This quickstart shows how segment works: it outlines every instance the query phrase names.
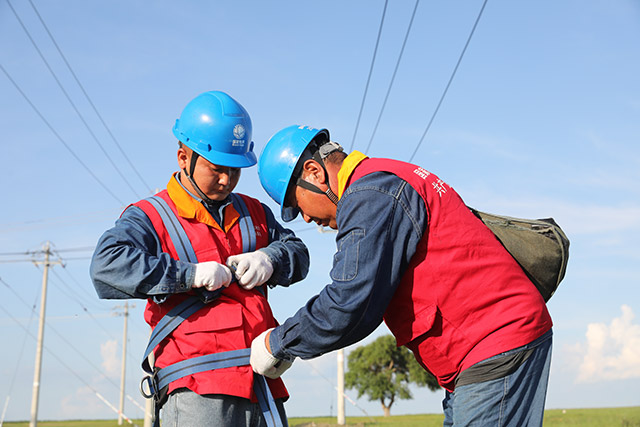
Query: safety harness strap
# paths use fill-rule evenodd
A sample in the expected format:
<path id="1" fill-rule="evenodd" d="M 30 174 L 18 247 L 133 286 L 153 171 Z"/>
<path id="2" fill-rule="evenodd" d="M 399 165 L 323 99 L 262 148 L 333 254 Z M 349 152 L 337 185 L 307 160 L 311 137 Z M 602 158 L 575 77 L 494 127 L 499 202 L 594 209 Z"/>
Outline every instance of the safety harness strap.
<path id="1" fill-rule="evenodd" d="M 146 199 L 156 210 L 159 214 L 173 244 L 179 259 L 193 263 L 198 263 L 197 257 L 184 228 L 167 202 L 162 198 L 158 196 L 153 196 Z M 200 288 L 196 291 L 199 295 L 199 299 L 206 303 L 214 300 L 219 297 L 222 289 L 210 291 L 205 288 Z M 159 340 L 156 345 L 162 340 Z"/>
<path id="2" fill-rule="evenodd" d="M 189 375 L 205 371 L 230 367 L 248 365 L 250 362 L 250 348 L 242 349 L 205 355 L 181 361 L 168 366 L 159 371 L 156 375 L 158 389 L 161 389 L 174 381 Z"/>
<path id="3" fill-rule="evenodd" d="M 243 250 L 243 252 L 252 252 L 256 250 L 257 239 L 255 229 L 250 215 L 246 205 L 241 196 L 231 193 L 230 195 L 234 206 L 238 211 L 240 216 L 239 223 L 241 231 Z"/>
<path id="4" fill-rule="evenodd" d="M 282 427 L 285 425 L 279 415 L 279 412 L 265 377 L 254 372 L 254 389 L 262 412 L 268 427 Z"/>
<path id="5" fill-rule="evenodd" d="M 147 347 L 144 352 L 142 368 L 147 373 L 152 375 L 153 371 L 150 365 L 148 357 L 156 346 L 161 342 L 187 318 L 192 314 L 204 307 L 205 303 L 196 297 L 191 297 L 182 302 L 171 310 L 161 319 L 153 330 Z"/>
<path id="6" fill-rule="evenodd" d="M 193 263 L 197 263 L 198 261 L 192 246 L 184 229 L 173 211 L 165 200 L 158 196 L 153 196 L 146 199 L 156 210 L 160 216 L 174 246 L 178 256 L 178 259 Z"/>
<path id="7" fill-rule="evenodd" d="M 153 375 L 144 378 L 142 388 L 145 398 L 151 398 L 163 388 L 172 382 L 185 376 L 208 370 L 247 365 L 250 363 L 250 348 L 211 354 L 185 360 L 171 365 L 159 370 Z M 272 394 L 265 377 L 254 373 L 254 391 L 257 397 L 259 405 L 268 427 L 284 427 L 285 423 L 283 422 Z M 156 406 L 154 427 L 159 427 L 159 414 L 160 408 Z M 149 394 L 144 392 L 144 383 L 149 390 Z"/>
<path id="8" fill-rule="evenodd" d="M 194 263 L 198 262 L 195 253 L 185 230 L 166 201 L 158 196 L 153 196 L 147 199 L 158 212 L 176 249 L 179 259 Z M 193 296 L 172 309 L 161 319 L 154 329 L 144 355 L 145 362 L 148 366 L 147 359 L 152 350 L 187 318 L 206 305 L 200 298 Z M 241 233 L 243 244 L 242 253 L 255 250 L 257 238 L 251 217 L 244 201 L 240 196 L 231 193 L 233 206 L 240 212 Z M 215 291 L 206 291 L 207 295 L 206 302 L 216 299 L 222 291 L 222 287 Z M 149 367 L 144 370 L 150 374 L 153 370 Z"/>
<path id="9" fill-rule="evenodd" d="M 207 291 L 208 297 L 203 299 L 196 296 L 190 297 L 172 309 L 161 319 L 153 330 L 143 358 L 142 368 L 148 375 L 141 381 L 141 391 L 144 397 L 156 399 L 154 427 L 159 427 L 159 418 L 160 406 L 157 397 L 161 390 L 172 382 L 189 375 L 209 370 L 238 366 L 250 365 L 250 348 L 210 354 L 181 361 L 154 371 L 149 362 L 149 356 L 153 350 L 187 318 L 205 306 L 209 302 L 218 297 L 222 289 Z M 186 232 L 173 211 L 165 200 L 157 195 L 146 199 L 158 212 L 180 259 L 195 263 L 199 262 Z M 254 374 L 254 389 L 268 427 L 280 427 L 284 425 L 280 417 L 273 397 L 264 376 Z M 240 215 L 239 223 L 241 230 L 243 252 L 255 251 L 257 239 L 254 226 L 251 217 L 244 201 L 240 196 L 231 193 L 232 203 Z M 145 393 L 145 385 L 149 392 Z"/>

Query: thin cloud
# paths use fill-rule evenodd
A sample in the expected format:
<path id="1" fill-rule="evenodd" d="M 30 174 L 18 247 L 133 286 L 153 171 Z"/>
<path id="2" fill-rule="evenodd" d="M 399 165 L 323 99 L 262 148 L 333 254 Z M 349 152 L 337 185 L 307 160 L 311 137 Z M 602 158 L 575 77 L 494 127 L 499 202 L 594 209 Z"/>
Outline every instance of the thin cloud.
<path id="1" fill-rule="evenodd" d="M 98 399 L 94 391 L 89 387 L 84 386 L 76 389 L 74 393 L 71 395 L 64 396 L 61 400 L 59 408 L 59 417 L 62 419 L 70 419 L 77 418 L 79 414 L 104 414 L 109 414 L 108 410 L 105 410 L 105 404 Z"/>
<path id="2" fill-rule="evenodd" d="M 541 197 L 509 198 L 486 192 L 480 195 L 476 194 L 476 198 L 484 201 L 479 209 L 503 214 L 511 216 L 534 217 L 539 218 L 551 216 L 555 219 L 570 237 L 574 235 L 592 235 L 619 232 L 627 233 L 636 231 L 640 231 L 640 205 L 606 205 L 573 203 L 563 200 Z"/>
<path id="3" fill-rule="evenodd" d="M 563 218 L 567 218 L 573 232 L 580 234 L 596 234 L 617 231 L 625 231 L 640 230 L 640 207 L 636 206 L 607 206 L 597 205 L 583 206 L 563 204 L 558 204 L 558 216 L 562 215 Z"/>
<path id="4" fill-rule="evenodd" d="M 633 322 L 635 316 L 632 309 L 627 305 L 621 305 L 622 316 L 613 319 L 609 325 L 602 323 L 592 323 L 588 325 L 586 335 L 587 341 L 579 368 L 576 383 L 590 383 L 600 381 L 620 380 L 640 377 L 640 325 Z"/>
<path id="5" fill-rule="evenodd" d="M 104 369 L 104 374 L 107 376 L 112 376 L 117 375 L 120 370 L 121 365 L 121 361 L 117 354 L 118 345 L 116 340 L 108 340 L 100 345 L 100 351 L 102 359 L 101 365 Z"/>

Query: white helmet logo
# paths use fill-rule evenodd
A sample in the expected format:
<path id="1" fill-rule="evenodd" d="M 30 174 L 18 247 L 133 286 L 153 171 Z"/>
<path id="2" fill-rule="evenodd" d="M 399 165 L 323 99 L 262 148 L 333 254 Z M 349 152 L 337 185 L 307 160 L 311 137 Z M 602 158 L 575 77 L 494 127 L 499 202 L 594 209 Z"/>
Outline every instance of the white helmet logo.
<path id="1" fill-rule="evenodd" d="M 242 124 L 238 124 L 234 127 L 233 132 L 233 133 L 236 139 L 243 139 L 243 138 L 245 134 L 245 129 L 243 125 Z"/>

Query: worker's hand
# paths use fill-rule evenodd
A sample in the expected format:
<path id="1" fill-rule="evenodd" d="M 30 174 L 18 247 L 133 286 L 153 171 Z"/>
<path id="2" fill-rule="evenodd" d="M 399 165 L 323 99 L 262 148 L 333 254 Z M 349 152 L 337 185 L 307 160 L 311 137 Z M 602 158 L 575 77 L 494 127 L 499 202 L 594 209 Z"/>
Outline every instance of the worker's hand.
<path id="1" fill-rule="evenodd" d="M 272 379 L 279 378 L 285 371 L 291 367 L 292 362 L 290 361 L 278 359 L 271 354 L 267 347 L 267 342 L 269 335 L 273 328 L 271 328 L 261 334 L 252 341 L 251 348 L 250 363 L 254 372 Z"/>
<path id="2" fill-rule="evenodd" d="M 228 258 L 226 264 L 230 267 L 235 268 L 235 275 L 238 280 L 239 285 L 248 290 L 265 283 L 270 278 L 273 273 L 273 266 L 267 254 L 259 250 L 257 251 L 231 256 Z"/>
<path id="3" fill-rule="evenodd" d="M 215 261 L 208 262 L 203 262 L 195 265 L 195 274 L 193 288 L 205 287 L 208 291 L 213 291 L 222 287 L 228 287 L 232 279 L 232 273 L 228 267 Z"/>

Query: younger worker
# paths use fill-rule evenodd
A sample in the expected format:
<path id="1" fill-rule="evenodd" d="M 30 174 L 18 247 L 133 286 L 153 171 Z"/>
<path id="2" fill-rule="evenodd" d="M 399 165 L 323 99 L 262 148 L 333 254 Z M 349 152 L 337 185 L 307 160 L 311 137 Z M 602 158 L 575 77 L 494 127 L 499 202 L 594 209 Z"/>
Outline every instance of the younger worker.
<path id="1" fill-rule="evenodd" d="M 255 199 L 232 192 L 238 183 L 242 168 L 253 166 L 257 161 L 253 149 L 251 120 L 245 109 L 226 93 L 213 91 L 200 94 L 185 107 L 172 131 L 179 141 L 177 156 L 180 171 L 173 174 L 166 188 L 154 197 L 137 202 L 126 209 L 113 227 L 104 233 L 97 245 L 90 268 L 91 277 L 100 298 L 111 299 L 139 298 L 148 300 L 144 316 L 152 329 L 172 309 L 195 295 L 203 299 L 212 291 L 223 289 L 219 296 L 187 318 L 156 347 L 155 354 L 156 369 L 205 355 L 247 349 L 256 336 L 277 324 L 267 300 L 267 286 L 287 286 L 304 278 L 308 271 L 308 251 L 302 241 L 276 221 L 271 210 Z M 266 426 L 254 389 L 254 374 L 247 364 L 194 373 L 170 382 L 163 392 L 169 394 L 162 412 L 163 427 L 216 425 L 225 426 Z M 289 397 L 282 381 L 268 380 L 268 385 L 277 403 L 277 411 L 286 426 L 286 418 L 282 402 Z M 178 229 L 184 230 L 185 239 L 172 237 Z M 234 275 L 228 265 L 233 267 L 238 283 L 231 283 Z"/>
<path id="2" fill-rule="evenodd" d="M 390 159 L 370 158 L 356 151 L 347 156 L 338 144 L 330 141 L 329 132 L 302 126 L 291 126 L 276 133 L 268 142 L 259 160 L 258 169 L 262 186 L 280 206 L 283 221 L 291 221 L 300 212 L 304 220 L 337 229 L 337 251 L 330 274 L 332 282 L 280 326 L 264 332 L 253 341 L 251 359 L 254 371 L 273 377 L 279 376 L 295 357 L 307 359 L 356 343 L 370 334 L 384 321 L 400 345 L 408 347 L 422 367 L 432 373 L 446 391 L 443 405 L 446 425 L 503 426 L 538 426 L 542 423 L 551 354 L 552 322 L 543 298 L 521 268 L 490 231 L 468 208 L 457 193 L 437 176 L 419 166 Z"/>

